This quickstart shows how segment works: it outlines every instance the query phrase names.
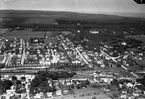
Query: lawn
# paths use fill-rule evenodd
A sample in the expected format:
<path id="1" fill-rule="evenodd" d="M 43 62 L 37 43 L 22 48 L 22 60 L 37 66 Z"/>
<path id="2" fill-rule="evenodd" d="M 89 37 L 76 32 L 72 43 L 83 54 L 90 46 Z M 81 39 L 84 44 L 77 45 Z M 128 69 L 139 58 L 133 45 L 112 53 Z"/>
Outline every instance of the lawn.
<path id="1" fill-rule="evenodd" d="M 97 88 L 93 88 L 89 87 L 88 88 L 80 89 L 76 89 L 74 90 L 74 94 L 70 95 L 57 97 L 53 97 L 52 99 L 92 99 L 93 97 L 97 97 L 93 99 L 112 99 L 104 93 L 104 92 Z"/>
<path id="2" fill-rule="evenodd" d="M 137 63 L 139 63 L 141 65 L 145 65 L 145 59 L 143 60 L 137 61 Z"/>
<path id="3" fill-rule="evenodd" d="M 0 35 L 5 33 L 9 32 L 9 29 L 5 28 L 6 29 L 0 29 Z"/>
<path id="4" fill-rule="evenodd" d="M 45 32 L 43 31 L 34 31 L 36 32 L 32 31 L 32 29 L 28 29 L 24 30 L 18 30 L 20 31 L 14 30 L 8 33 L 5 37 L 9 39 L 17 38 L 21 38 L 27 40 L 29 40 L 29 38 L 34 37 L 38 37 L 43 38 L 45 34 Z M 47 31 L 46 34 L 48 38 L 54 36 L 58 35 L 59 32 L 55 31 Z"/>

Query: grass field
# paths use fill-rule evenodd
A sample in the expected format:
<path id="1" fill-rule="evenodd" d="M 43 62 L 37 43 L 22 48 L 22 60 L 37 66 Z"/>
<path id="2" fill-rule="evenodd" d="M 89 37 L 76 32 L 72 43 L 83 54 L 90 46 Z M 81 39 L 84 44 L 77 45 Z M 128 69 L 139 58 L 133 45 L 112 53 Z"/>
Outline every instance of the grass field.
<path id="1" fill-rule="evenodd" d="M 5 33 L 9 32 L 9 29 L 5 28 L 6 29 L 0 29 L 0 35 Z"/>
<path id="2" fill-rule="evenodd" d="M 25 24 L 37 24 L 35 23 L 40 24 L 58 24 L 54 19 L 42 18 L 43 19 L 39 18 L 28 18 L 30 19 L 26 19 L 24 23 Z"/>
<path id="3" fill-rule="evenodd" d="M 134 76 L 129 73 L 131 72 L 126 71 L 121 67 L 115 67 L 117 68 L 113 67 L 108 67 L 104 69 L 100 68 L 97 68 L 95 69 L 96 71 L 105 72 L 105 71 L 110 72 L 116 74 L 118 74 L 117 77 L 121 77 L 124 76 L 128 77 L 132 77 Z"/>
<path id="4" fill-rule="evenodd" d="M 144 60 L 138 61 L 136 62 L 139 63 L 141 65 L 145 65 L 145 58 Z"/>
<path id="5" fill-rule="evenodd" d="M 144 46 L 145 44 L 145 36 L 143 35 L 127 35 L 126 38 L 133 38 L 134 39 L 143 41 Z"/>
<path id="6" fill-rule="evenodd" d="M 32 30 L 28 29 L 26 30 L 22 30 L 20 31 L 14 30 L 10 32 L 6 35 L 6 38 L 10 38 L 8 39 L 15 38 L 22 38 L 27 40 L 28 39 L 31 37 L 44 37 L 45 32 L 33 32 Z"/>
<path id="7" fill-rule="evenodd" d="M 4 36 L 9 39 L 17 38 L 21 38 L 25 40 L 28 40 L 32 37 L 38 37 L 43 38 L 45 34 L 45 32 L 41 31 L 35 31 L 35 32 L 30 29 L 26 29 L 28 30 L 18 30 L 20 31 L 14 30 L 9 32 Z M 48 38 L 54 36 L 55 36 L 60 32 L 56 31 L 47 31 L 46 34 Z"/>
<path id="8" fill-rule="evenodd" d="M 53 99 L 92 99 L 93 97 L 97 97 L 94 99 L 112 99 L 104 93 L 104 92 L 97 88 L 86 88 L 84 89 L 76 89 L 74 90 L 74 94 L 72 95 L 70 95 L 57 97 L 50 98 Z"/>

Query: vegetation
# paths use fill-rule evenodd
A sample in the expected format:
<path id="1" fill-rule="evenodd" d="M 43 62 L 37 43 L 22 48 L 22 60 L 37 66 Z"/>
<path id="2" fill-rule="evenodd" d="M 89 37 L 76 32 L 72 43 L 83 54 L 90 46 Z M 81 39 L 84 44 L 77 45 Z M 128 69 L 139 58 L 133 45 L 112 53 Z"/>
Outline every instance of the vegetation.
<path id="1" fill-rule="evenodd" d="M 0 80 L 0 94 L 2 94 L 6 92 L 6 90 L 10 89 L 13 84 L 10 80 L 3 80 L 5 81 Z"/>
<path id="2" fill-rule="evenodd" d="M 145 76 L 142 78 L 137 79 L 135 80 L 143 85 L 143 87 L 141 87 L 145 89 Z"/>
<path id="3" fill-rule="evenodd" d="M 60 78 L 64 78 L 64 79 L 73 77 L 75 74 L 76 73 L 70 73 L 62 71 L 58 72 L 54 72 L 53 70 L 53 72 L 45 71 L 39 71 L 36 75 L 34 79 L 32 81 L 30 85 L 30 92 L 31 94 L 35 94 L 39 92 L 45 92 L 43 93 L 48 92 L 52 92 L 56 91 L 53 80 L 59 80 Z M 49 82 L 48 84 L 48 80 L 50 80 L 52 85 L 51 87 Z"/>

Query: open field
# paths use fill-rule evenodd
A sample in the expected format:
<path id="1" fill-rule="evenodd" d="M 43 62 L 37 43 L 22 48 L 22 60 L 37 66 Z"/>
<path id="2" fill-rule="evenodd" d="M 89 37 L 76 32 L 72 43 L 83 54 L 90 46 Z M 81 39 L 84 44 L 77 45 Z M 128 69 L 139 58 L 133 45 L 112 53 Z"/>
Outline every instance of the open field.
<path id="1" fill-rule="evenodd" d="M 31 29 L 27 29 L 25 30 L 21 30 L 17 31 L 19 30 L 14 30 L 9 32 L 4 36 L 9 39 L 17 38 L 21 38 L 27 40 L 28 40 L 32 37 L 37 37 L 44 38 L 45 34 L 45 32 L 41 31 L 32 31 Z M 60 32 L 56 31 L 47 31 L 46 34 L 48 38 L 51 37 L 55 36 Z"/>
<path id="2" fill-rule="evenodd" d="M 97 88 L 86 88 L 84 89 L 76 89 L 74 90 L 74 94 L 73 95 L 61 96 L 60 95 L 59 99 L 92 99 L 93 97 L 97 97 L 94 99 L 112 99 L 103 92 L 99 89 Z M 58 97 L 54 97 L 51 99 L 58 99 Z"/>
<path id="3" fill-rule="evenodd" d="M 121 67 L 115 67 L 117 68 L 112 67 L 108 67 L 104 69 L 100 68 L 97 68 L 95 69 L 96 71 L 105 72 L 105 71 L 110 72 L 116 74 L 117 74 L 118 77 L 124 76 L 128 77 L 132 77 L 134 76 L 129 73 L 131 72 L 126 71 Z"/>
<path id="4" fill-rule="evenodd" d="M 136 62 L 139 63 L 141 65 L 145 65 L 145 58 L 144 60 L 138 61 Z"/>
<path id="5" fill-rule="evenodd" d="M 41 31 L 37 32 L 34 32 L 30 29 L 26 29 L 28 30 L 23 30 L 19 31 L 15 30 L 12 31 L 7 33 L 7 35 L 5 35 L 7 39 L 8 38 L 18 38 L 29 39 L 31 37 L 44 37 L 45 32 L 39 32 Z"/>
<path id="6" fill-rule="evenodd" d="M 134 39 L 143 41 L 144 46 L 145 44 L 145 36 L 143 35 L 127 35 L 126 38 L 133 38 Z"/>
<path id="7" fill-rule="evenodd" d="M 8 32 L 10 30 L 6 28 L 4 29 L 0 29 L 0 34 L 3 34 Z"/>
<path id="8" fill-rule="evenodd" d="M 42 18 L 43 19 L 39 18 L 29 18 L 25 20 L 24 24 L 55 24 L 53 25 L 57 24 L 56 25 L 58 24 L 54 19 Z"/>

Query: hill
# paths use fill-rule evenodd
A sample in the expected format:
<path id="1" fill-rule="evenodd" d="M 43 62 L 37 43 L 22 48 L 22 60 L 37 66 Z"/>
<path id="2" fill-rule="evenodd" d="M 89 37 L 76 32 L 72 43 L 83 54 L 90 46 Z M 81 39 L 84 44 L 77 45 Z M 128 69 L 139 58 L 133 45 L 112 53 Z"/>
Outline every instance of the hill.
<path id="1" fill-rule="evenodd" d="M 124 22 L 122 23 L 133 22 L 139 22 L 144 21 L 145 23 L 145 20 L 142 18 L 125 17 L 118 16 L 114 15 L 98 14 L 90 14 L 82 13 L 68 12 L 64 12 L 48 11 L 40 11 L 24 10 L 0 10 L 0 18 L 4 18 L 5 20 L 5 18 L 10 19 L 17 18 L 21 19 L 34 18 L 52 19 L 58 21 L 66 20 L 67 22 L 67 20 L 76 21 L 89 22 L 98 23 L 102 22 L 106 23 L 109 22 L 113 23 L 117 23 Z"/>

